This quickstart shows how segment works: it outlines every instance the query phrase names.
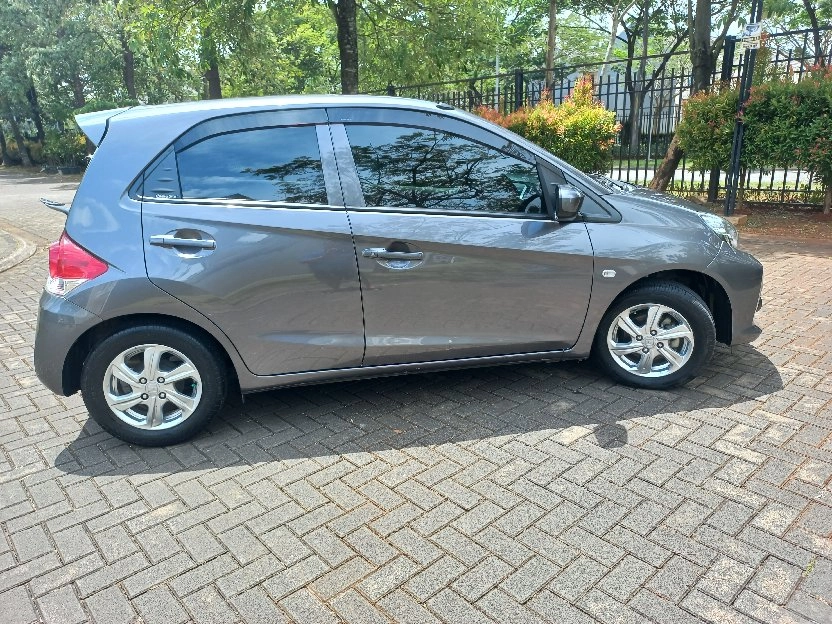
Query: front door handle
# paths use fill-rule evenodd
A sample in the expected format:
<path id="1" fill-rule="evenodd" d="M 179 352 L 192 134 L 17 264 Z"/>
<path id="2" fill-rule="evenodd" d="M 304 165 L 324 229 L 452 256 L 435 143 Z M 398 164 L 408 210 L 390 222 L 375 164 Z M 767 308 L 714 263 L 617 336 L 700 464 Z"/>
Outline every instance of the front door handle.
<path id="1" fill-rule="evenodd" d="M 164 235 L 151 235 L 149 244 L 166 247 L 181 247 L 214 250 L 216 247 L 216 241 L 212 239 L 203 239 L 181 238 L 166 234 Z"/>
<path id="2" fill-rule="evenodd" d="M 407 252 L 389 251 L 384 248 L 367 248 L 362 251 L 362 256 L 366 258 L 393 260 L 416 261 L 422 260 L 425 255 L 421 252 Z"/>

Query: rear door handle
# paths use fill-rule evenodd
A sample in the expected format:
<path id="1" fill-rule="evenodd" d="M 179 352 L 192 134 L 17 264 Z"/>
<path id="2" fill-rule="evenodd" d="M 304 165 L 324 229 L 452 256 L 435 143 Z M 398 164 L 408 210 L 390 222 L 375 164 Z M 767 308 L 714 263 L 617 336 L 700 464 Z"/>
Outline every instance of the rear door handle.
<path id="1" fill-rule="evenodd" d="M 422 260 L 425 255 L 421 252 L 405 252 L 389 251 L 384 248 L 367 248 L 362 251 L 362 256 L 366 258 L 413 261 Z"/>
<path id="2" fill-rule="evenodd" d="M 212 250 L 216 248 L 216 242 L 212 239 L 203 239 L 181 238 L 166 234 L 164 235 L 151 235 L 149 244 L 166 247 L 182 247 Z"/>

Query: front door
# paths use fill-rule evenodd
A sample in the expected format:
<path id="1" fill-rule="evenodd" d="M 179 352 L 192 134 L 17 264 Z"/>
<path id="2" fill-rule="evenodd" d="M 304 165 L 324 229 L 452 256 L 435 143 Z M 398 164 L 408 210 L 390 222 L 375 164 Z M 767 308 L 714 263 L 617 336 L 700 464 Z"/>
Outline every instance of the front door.
<path id="1" fill-rule="evenodd" d="M 191 306 L 214 322 L 234 343 L 247 367 L 255 374 L 264 375 L 360 366 L 364 348 L 360 293 L 351 232 L 341 196 L 324 110 L 262 113 L 215 119 L 192 128 L 146 173 L 141 191 L 145 254 L 148 276 L 157 286 Z"/>
<path id="2" fill-rule="evenodd" d="M 593 259 L 588 233 L 583 223 L 558 224 L 547 217 L 542 206 L 537 168 L 532 155 L 498 137 L 477 136 L 491 145 L 463 136 L 469 125 L 460 121 L 458 130 L 445 119 L 437 129 L 436 116 L 419 115 L 407 125 L 384 125 L 383 114 L 373 113 L 364 124 L 361 113 L 344 115 L 345 124 L 333 124 L 332 130 L 358 258 L 364 307 L 366 343 L 365 366 L 559 350 L 573 346 L 579 336 L 586 314 L 592 281 Z"/>

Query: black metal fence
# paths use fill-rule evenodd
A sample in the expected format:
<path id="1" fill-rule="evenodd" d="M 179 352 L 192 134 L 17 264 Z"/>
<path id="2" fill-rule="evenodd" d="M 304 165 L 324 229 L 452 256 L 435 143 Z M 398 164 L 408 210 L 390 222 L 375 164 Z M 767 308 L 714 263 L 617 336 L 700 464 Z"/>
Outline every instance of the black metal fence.
<path id="1" fill-rule="evenodd" d="M 585 75 L 592 75 L 596 97 L 610 110 L 614 111 L 622 127 L 615 145 L 612 165 L 608 175 L 615 179 L 643 185 L 651 181 L 656 167 L 663 157 L 680 119 L 683 101 L 690 95 L 692 76 L 689 66 L 689 51 L 677 51 L 671 54 L 613 60 L 608 62 L 556 67 L 548 87 L 553 101 L 560 104 L 571 92 L 577 81 Z M 512 72 L 450 81 L 400 86 L 391 85 L 379 92 L 447 103 L 469 111 L 484 106 L 506 113 L 538 102 L 547 88 L 544 69 L 516 69 Z M 754 78 L 787 78 L 798 82 L 819 59 L 814 49 L 811 30 L 801 30 L 769 34 L 764 48 L 757 56 Z M 821 204 L 822 198 L 820 186 L 809 172 L 789 169 L 761 170 L 744 171 L 745 201 L 757 203 L 776 203 Z M 726 194 L 726 174 L 694 171 L 683 158 L 669 190 L 683 194 L 707 194 L 711 202 L 720 199 Z M 743 69 L 743 55 L 738 40 L 728 37 L 716 65 L 712 82 L 740 83 Z M 827 64 L 832 63 L 832 26 L 822 28 L 826 46 L 820 54 Z"/>

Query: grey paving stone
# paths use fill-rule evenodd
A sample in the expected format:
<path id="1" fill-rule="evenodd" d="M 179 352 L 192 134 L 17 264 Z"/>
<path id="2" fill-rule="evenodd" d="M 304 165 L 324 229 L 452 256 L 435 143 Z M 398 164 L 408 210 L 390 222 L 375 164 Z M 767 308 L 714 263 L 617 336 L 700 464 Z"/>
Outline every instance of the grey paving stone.
<path id="1" fill-rule="evenodd" d="M 656 569 L 631 555 L 627 555 L 598 583 L 597 587 L 613 598 L 625 603 L 643 586 L 656 570 Z"/>
<path id="2" fill-rule="evenodd" d="M 351 624 L 377 624 L 389 622 L 391 620 L 354 590 L 349 590 L 332 599 L 332 606 L 342 621 Z"/>
<path id="3" fill-rule="evenodd" d="M 71 586 L 64 586 L 49 593 L 37 599 L 38 606 L 43 616 L 43 620 L 48 624 L 76 624 L 86 621 L 87 618 L 75 593 Z"/>
<path id="4" fill-rule="evenodd" d="M 226 624 L 240 620 L 235 611 L 217 591 L 212 586 L 208 586 L 184 598 L 183 602 L 194 621 L 207 624 Z"/>
<path id="5" fill-rule="evenodd" d="M 230 599 L 245 624 L 281 624 L 289 621 L 286 615 L 266 593 L 261 586 L 257 586 Z"/>
<path id="6" fill-rule="evenodd" d="M 163 586 L 151 590 L 133 600 L 133 604 L 137 609 L 146 624 L 180 624 L 188 621 L 189 617 L 187 613 L 174 597 L 170 590 Z"/>
<path id="7" fill-rule="evenodd" d="M 283 599 L 280 603 L 282 607 L 294 621 L 301 622 L 318 622 L 322 624 L 330 623 L 334 624 L 338 624 L 338 617 L 331 611 L 316 597 L 306 590 L 301 590 Z"/>
<path id="8" fill-rule="evenodd" d="M 85 603 L 92 616 L 93 621 L 99 624 L 108 624 L 118 622 L 131 622 L 135 619 L 136 613 L 130 602 L 117 586 L 111 586 L 103 590 L 86 598 Z"/>
<path id="9" fill-rule="evenodd" d="M 556 576 L 560 572 L 561 567 L 540 556 L 535 556 L 521 567 L 510 574 L 501 584 L 499 588 L 521 603 L 525 602 Z"/>
<path id="10" fill-rule="evenodd" d="M 95 548 L 92 542 L 82 527 L 76 526 L 52 534 L 59 553 L 64 563 L 69 563 L 92 552 Z"/>
<path id="11" fill-rule="evenodd" d="M 427 604 L 428 608 L 444 622 L 451 624 L 461 624 L 473 622 L 492 622 L 494 621 L 450 589 L 445 589 L 437 595 L 430 599 Z"/>
<path id="12" fill-rule="evenodd" d="M 18 587 L 0 593 L 0 610 L 7 619 L 7 624 L 29 624 L 37 620 L 37 616 L 33 606 L 33 602 L 24 587 Z"/>
<path id="13" fill-rule="evenodd" d="M 418 564 L 403 556 L 399 556 L 379 568 L 358 584 L 358 589 L 369 599 L 374 602 L 378 601 L 382 596 L 399 587 L 415 574 L 421 568 Z"/>
<path id="14" fill-rule="evenodd" d="M 402 624 L 430 624 L 440 622 L 437 618 L 421 605 L 403 591 L 397 590 L 388 594 L 379 600 L 378 604 L 390 617 L 395 622 Z"/>
<path id="15" fill-rule="evenodd" d="M 748 586 L 752 590 L 758 594 L 780 605 L 784 605 L 801 578 L 803 570 L 773 557 L 768 557 L 757 571 Z"/>
<path id="16" fill-rule="evenodd" d="M 484 594 L 504 580 L 512 570 L 511 566 L 496 557 L 492 556 L 485 559 L 450 585 L 458 594 L 472 602 L 481 598 Z"/>
<path id="17" fill-rule="evenodd" d="M 37 525 L 24 530 L 11 534 L 11 540 L 19 561 L 23 563 L 33 560 L 48 552 L 52 551 L 52 546 L 45 532 L 41 526 Z"/>
<path id="18" fill-rule="evenodd" d="M 467 570 L 466 566 L 450 555 L 445 555 L 408 581 L 404 586 L 418 601 L 422 603 L 459 577 Z"/>

